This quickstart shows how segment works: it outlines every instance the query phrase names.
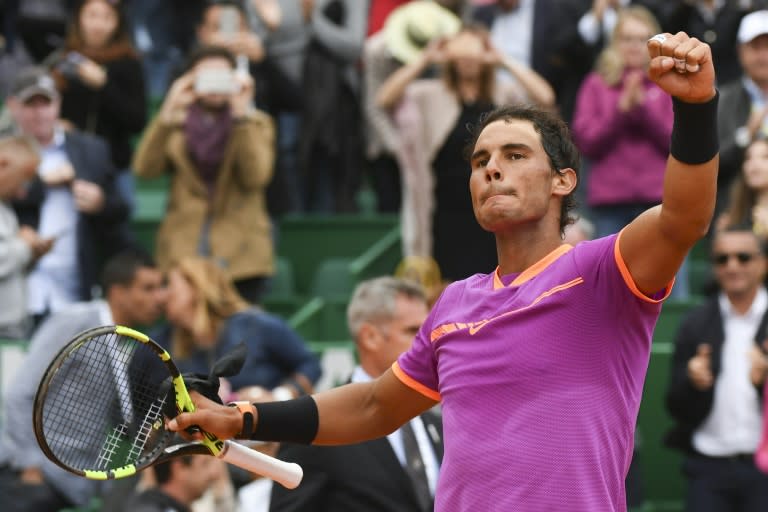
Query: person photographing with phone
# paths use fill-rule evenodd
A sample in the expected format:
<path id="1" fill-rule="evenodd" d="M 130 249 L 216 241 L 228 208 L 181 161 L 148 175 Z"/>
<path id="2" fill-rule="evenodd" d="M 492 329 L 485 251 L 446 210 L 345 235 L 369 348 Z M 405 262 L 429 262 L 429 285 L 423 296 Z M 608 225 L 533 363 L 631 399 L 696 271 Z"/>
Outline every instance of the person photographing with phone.
<path id="1" fill-rule="evenodd" d="M 224 268 L 242 296 L 251 303 L 258 303 L 263 292 L 265 280 L 274 273 L 274 258 L 270 222 L 265 205 L 265 190 L 273 176 L 274 146 L 274 130 L 271 117 L 253 107 L 254 81 L 249 75 L 236 71 L 236 58 L 229 50 L 219 47 L 201 47 L 190 56 L 186 70 L 171 86 L 158 114 L 144 134 L 136 150 L 133 167 L 139 177 L 155 177 L 167 172 L 171 175 L 170 196 L 166 215 L 157 235 L 157 260 L 164 271 L 185 257 L 200 256 L 212 258 Z"/>

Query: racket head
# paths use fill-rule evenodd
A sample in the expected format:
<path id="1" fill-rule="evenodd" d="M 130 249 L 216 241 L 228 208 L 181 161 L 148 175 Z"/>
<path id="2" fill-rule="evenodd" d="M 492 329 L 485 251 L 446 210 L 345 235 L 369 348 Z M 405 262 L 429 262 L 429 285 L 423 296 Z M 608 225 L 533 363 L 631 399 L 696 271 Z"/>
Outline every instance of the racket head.
<path id="1" fill-rule="evenodd" d="M 153 464 L 160 458 L 169 458 L 165 451 L 176 434 L 165 429 L 164 416 L 174 416 L 178 411 L 194 409 L 179 372 L 167 351 L 143 333 L 121 326 L 104 326 L 82 332 L 70 341 L 54 358 L 41 380 L 35 399 L 33 417 L 34 431 L 41 449 L 50 460 L 66 470 L 90 479 L 103 480 L 127 477 Z M 174 450 L 173 456 L 180 456 L 201 448 Z"/>

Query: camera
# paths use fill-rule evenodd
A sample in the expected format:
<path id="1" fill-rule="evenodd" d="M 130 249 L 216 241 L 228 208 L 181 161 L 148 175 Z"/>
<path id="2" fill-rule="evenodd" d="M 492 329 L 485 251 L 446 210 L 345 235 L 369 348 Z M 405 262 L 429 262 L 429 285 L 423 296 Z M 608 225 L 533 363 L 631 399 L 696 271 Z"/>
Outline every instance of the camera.
<path id="1" fill-rule="evenodd" d="M 78 79 L 79 77 L 78 69 L 80 64 L 85 60 L 84 56 L 77 52 L 71 51 L 66 54 L 56 66 L 56 68 L 66 79 Z"/>
<path id="2" fill-rule="evenodd" d="M 194 89 L 197 94 L 217 94 L 228 95 L 236 93 L 238 89 L 238 85 L 233 71 L 228 69 L 202 69 L 196 73 Z"/>

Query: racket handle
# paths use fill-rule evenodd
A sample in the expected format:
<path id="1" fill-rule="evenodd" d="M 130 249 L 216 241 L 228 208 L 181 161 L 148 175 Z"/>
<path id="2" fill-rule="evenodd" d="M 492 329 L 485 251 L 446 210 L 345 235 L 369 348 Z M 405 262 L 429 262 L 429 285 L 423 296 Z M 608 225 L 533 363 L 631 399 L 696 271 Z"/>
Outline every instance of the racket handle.
<path id="1" fill-rule="evenodd" d="M 260 475 L 267 477 L 279 483 L 289 489 L 297 488 L 303 477 L 303 470 L 298 464 L 286 462 L 246 447 L 231 441 L 226 441 L 219 457 L 226 462 Z"/>

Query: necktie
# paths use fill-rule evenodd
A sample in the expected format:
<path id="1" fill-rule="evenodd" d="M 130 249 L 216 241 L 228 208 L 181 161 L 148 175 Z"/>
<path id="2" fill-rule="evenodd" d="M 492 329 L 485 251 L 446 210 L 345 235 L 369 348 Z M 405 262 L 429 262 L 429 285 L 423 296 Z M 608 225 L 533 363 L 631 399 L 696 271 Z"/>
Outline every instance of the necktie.
<path id="1" fill-rule="evenodd" d="M 400 428 L 402 436 L 406 460 L 406 464 L 405 469 L 412 482 L 416 496 L 422 511 L 432 511 L 433 507 L 433 502 L 427 478 L 424 462 L 421 455 L 415 434 L 409 421 Z"/>

